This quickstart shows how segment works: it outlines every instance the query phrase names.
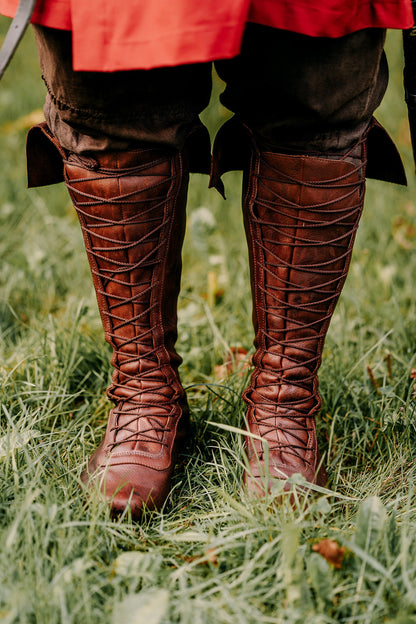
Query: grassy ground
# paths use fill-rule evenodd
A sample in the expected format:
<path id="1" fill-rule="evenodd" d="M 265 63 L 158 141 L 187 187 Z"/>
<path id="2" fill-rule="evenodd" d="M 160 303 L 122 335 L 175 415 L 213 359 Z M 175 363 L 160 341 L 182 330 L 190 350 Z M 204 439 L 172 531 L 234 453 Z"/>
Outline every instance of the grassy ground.
<path id="1" fill-rule="evenodd" d="M 416 322 L 414 279 L 416 272 L 416 217 L 415 190 L 400 78 L 400 39 L 390 40 L 391 87 L 379 116 L 392 132 L 405 159 L 410 182 L 409 190 L 369 181 L 366 206 L 349 277 L 328 336 L 320 379 L 324 405 L 318 429 L 330 476 L 330 488 L 308 505 L 300 498 L 296 510 L 286 503 L 278 505 L 279 491 L 265 501 L 248 501 L 241 490 L 241 433 L 244 409 L 239 396 L 247 380 L 236 373 L 221 381 L 219 370 L 231 347 L 251 348 L 250 301 L 246 253 L 239 207 L 239 175 L 227 177 L 228 202 L 206 189 L 206 179 L 194 177 L 190 192 L 190 215 L 184 253 L 185 267 L 181 300 L 179 349 L 184 358 L 182 376 L 192 407 L 193 440 L 175 475 L 174 488 L 164 513 L 149 514 L 139 526 L 125 517 L 115 522 L 95 500 L 88 507 L 78 489 L 80 470 L 102 436 L 108 408 L 105 391 L 110 376 L 109 351 L 103 340 L 79 228 L 64 189 L 57 187 L 25 191 L 24 148 L 26 116 L 42 106 L 43 93 L 32 40 L 28 37 L 0 86 L 0 134 L 2 157 L 0 196 L 0 420 L 0 620 L 1 624 L 140 623 L 245 623 L 416 622 L 415 391 L 411 371 L 415 366 Z M 213 128 L 225 113 L 214 104 L 208 114 Z"/>

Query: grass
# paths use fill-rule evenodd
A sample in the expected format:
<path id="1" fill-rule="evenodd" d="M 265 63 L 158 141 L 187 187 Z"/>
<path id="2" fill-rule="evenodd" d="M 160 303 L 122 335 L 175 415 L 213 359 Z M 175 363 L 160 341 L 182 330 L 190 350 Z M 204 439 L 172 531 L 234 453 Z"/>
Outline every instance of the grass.
<path id="1" fill-rule="evenodd" d="M 320 377 L 323 406 L 318 429 L 330 476 L 330 487 L 308 503 L 299 495 L 294 509 L 278 489 L 264 501 L 247 500 L 241 490 L 243 405 L 240 396 L 247 379 L 236 373 L 220 380 L 217 370 L 234 346 L 250 349 L 253 341 L 247 261 L 239 204 L 240 175 L 226 175 L 228 202 L 206 189 L 206 179 L 195 176 L 191 184 L 180 311 L 179 350 L 184 358 L 182 376 L 192 407 L 193 437 L 175 475 L 173 491 L 163 512 L 147 514 L 141 524 L 132 523 L 127 514 L 115 522 L 94 498 L 88 507 L 79 487 L 79 473 L 104 431 L 108 404 L 104 393 L 111 373 L 77 220 L 63 187 L 25 190 L 24 148 L 26 116 L 42 106 L 43 93 L 33 42 L 28 36 L 0 86 L 0 138 L 2 146 L 0 272 L 0 620 L 1 624 L 191 623 L 381 623 L 409 624 L 416 621 L 415 392 L 411 371 L 415 367 L 416 323 L 414 280 L 416 273 L 416 217 L 415 188 L 401 87 L 400 44 L 397 36 L 390 39 L 391 87 L 378 116 L 392 132 L 405 159 L 409 178 L 408 190 L 369 181 L 366 208 L 358 236 L 351 271 L 328 335 Z M 225 112 L 214 103 L 205 115 L 212 128 L 221 122 Z M 341 561 L 320 555 L 325 539 L 332 539 Z"/>

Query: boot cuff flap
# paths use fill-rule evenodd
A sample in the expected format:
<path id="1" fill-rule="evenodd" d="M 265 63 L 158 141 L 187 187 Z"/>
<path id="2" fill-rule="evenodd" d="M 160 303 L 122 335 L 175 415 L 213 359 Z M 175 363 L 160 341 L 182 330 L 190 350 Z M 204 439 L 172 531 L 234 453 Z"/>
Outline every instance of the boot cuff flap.
<path id="1" fill-rule="evenodd" d="M 185 143 L 185 147 L 187 151 L 189 159 L 190 169 L 192 173 L 210 174 L 211 162 L 211 144 L 209 132 L 205 126 L 201 124 L 196 127 L 188 136 Z"/>
<path id="2" fill-rule="evenodd" d="M 64 171 L 63 160 L 66 156 L 65 152 L 51 133 L 45 122 L 31 128 L 28 133 L 26 144 L 27 170 L 28 188 L 48 185 L 64 181 Z"/>
<path id="3" fill-rule="evenodd" d="M 224 197 L 224 187 L 221 178 L 224 173 L 234 170 L 246 170 L 249 164 L 252 147 L 250 132 L 247 128 L 233 117 L 222 126 L 218 132 L 214 142 L 211 172 L 209 187 L 215 187 Z"/>
<path id="4" fill-rule="evenodd" d="M 406 186 L 407 182 L 405 170 L 399 153 L 393 141 L 385 129 L 374 119 L 368 132 L 367 141 L 367 166 L 366 177 L 394 183 Z"/>

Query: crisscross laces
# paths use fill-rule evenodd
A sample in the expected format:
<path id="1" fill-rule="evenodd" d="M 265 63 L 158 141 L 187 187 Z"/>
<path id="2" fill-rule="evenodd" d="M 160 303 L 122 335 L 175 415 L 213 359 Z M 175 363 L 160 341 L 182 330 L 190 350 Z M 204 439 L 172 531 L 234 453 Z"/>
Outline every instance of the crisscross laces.
<path id="1" fill-rule="evenodd" d="M 167 446 L 165 434 L 170 431 L 171 418 L 177 410 L 177 402 L 183 394 L 175 369 L 180 361 L 173 348 L 175 333 L 170 326 L 175 322 L 176 318 L 165 323 L 162 299 L 173 294 L 171 285 L 166 285 L 166 266 L 174 217 L 172 202 L 180 184 L 177 179 L 178 173 L 172 165 L 172 158 L 162 152 L 142 150 L 137 154 L 135 166 L 122 166 L 106 167 L 94 160 L 72 156 L 65 162 L 66 182 L 81 224 L 107 340 L 113 348 L 113 381 L 107 394 L 114 402 L 111 448 L 121 445 L 134 449 L 147 444 L 154 450 L 159 446 Z"/>
<path id="2" fill-rule="evenodd" d="M 270 451 L 278 451 L 306 461 L 313 442 L 314 416 L 320 408 L 317 373 L 321 360 L 322 349 L 330 319 L 347 275 L 352 248 L 362 209 L 364 186 L 364 158 L 354 156 L 363 149 L 359 146 L 339 160 L 302 156 L 290 156 L 259 153 L 246 200 L 246 217 L 251 235 L 253 289 L 258 327 L 254 360 L 255 368 L 250 386 L 244 394 L 249 407 L 249 417 L 257 424 L 261 436 L 268 440 Z"/>

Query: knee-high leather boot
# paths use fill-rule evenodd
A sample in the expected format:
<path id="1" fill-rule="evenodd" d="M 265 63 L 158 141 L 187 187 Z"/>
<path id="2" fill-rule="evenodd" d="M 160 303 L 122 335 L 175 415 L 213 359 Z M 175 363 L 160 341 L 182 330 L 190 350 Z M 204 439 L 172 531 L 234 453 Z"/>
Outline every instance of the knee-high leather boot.
<path id="1" fill-rule="evenodd" d="M 168 153 L 156 150 L 140 150 L 132 152 L 98 157 L 91 160 L 71 155 L 65 165 L 66 183 L 81 224 L 107 342 L 113 347 L 114 374 L 107 394 L 116 406 L 111 410 L 104 438 L 81 478 L 86 482 L 100 480 L 100 487 L 114 510 L 123 510 L 129 503 L 134 518 L 140 517 L 143 504 L 159 508 L 169 493 L 171 476 L 180 443 L 186 435 L 188 411 L 185 395 L 178 376 L 178 367 L 181 361 L 174 349 L 176 337 L 176 305 L 180 282 L 181 250 L 185 226 L 185 207 L 188 178 L 187 167 L 180 153 Z"/>
<path id="2" fill-rule="evenodd" d="M 188 179 L 187 166 L 181 153 L 144 149 L 125 153 L 100 156 L 89 159 L 69 154 L 64 167 L 66 183 L 81 224 L 107 342 L 113 347 L 112 364 L 114 368 L 112 384 L 106 393 L 116 406 L 111 410 L 105 436 L 82 476 L 83 481 L 93 484 L 99 480 L 101 489 L 115 510 L 123 510 L 129 503 L 134 518 L 139 517 L 144 503 L 149 507 L 160 507 L 168 495 L 179 444 L 186 436 L 188 413 L 186 398 L 178 376 L 178 367 L 181 361 L 174 348 L 176 337 L 176 304 L 180 286 L 181 250 L 185 226 L 185 207 Z"/>
<path id="3" fill-rule="evenodd" d="M 246 175 L 244 202 L 244 220 L 249 250 L 256 352 L 253 359 L 254 367 L 250 383 L 243 396 L 248 406 L 247 425 L 252 436 L 246 442 L 249 464 L 245 479 L 248 490 L 255 493 L 264 493 L 264 478 L 283 479 L 300 472 L 309 482 L 323 486 L 326 481 L 325 468 L 321 465 L 314 420 L 321 406 L 317 374 L 328 326 L 347 274 L 355 236 L 362 210 L 365 181 L 365 141 L 343 158 L 329 158 L 281 154 L 253 149 L 249 169 Z"/>
<path id="4" fill-rule="evenodd" d="M 210 185 L 225 194 L 221 174 L 231 170 L 244 170 L 243 212 L 249 252 L 255 335 L 254 371 L 244 397 L 247 407 L 247 425 L 250 435 L 245 438 L 249 464 L 244 478 L 248 491 L 264 495 L 267 479 L 270 485 L 274 479 L 286 480 L 295 473 L 301 473 L 309 482 L 321 485 L 326 484 L 326 473 L 321 463 L 316 436 L 315 418 L 321 406 L 317 375 L 329 323 L 347 275 L 355 236 L 362 210 L 366 176 L 406 186 L 406 175 L 398 152 L 384 128 L 373 119 L 360 143 L 344 155 L 291 155 L 260 149 L 252 132 L 236 116 L 221 126 L 214 143 Z"/>
<path id="5" fill-rule="evenodd" d="M 44 124 L 31 129 L 28 138 L 28 162 L 29 186 L 48 184 L 64 179 L 80 221 L 106 339 L 113 349 L 112 364 L 114 368 L 112 383 L 107 393 L 115 405 L 111 411 L 103 440 L 91 459 L 81 478 L 90 489 L 99 488 L 114 510 L 122 512 L 129 504 L 134 518 L 139 518 L 144 504 L 149 508 L 161 508 L 169 492 L 171 477 L 180 444 L 186 437 L 188 421 L 187 401 L 177 372 L 181 360 L 174 348 L 177 335 L 177 299 L 180 285 L 181 251 L 185 227 L 185 207 L 189 175 L 187 153 L 168 148 L 154 149 L 138 149 L 130 152 L 93 154 L 88 158 L 65 152 Z M 201 151 L 201 170 L 203 166 L 203 153 L 209 160 L 209 138 L 202 133 L 200 146 L 195 138 L 195 152 Z"/>

